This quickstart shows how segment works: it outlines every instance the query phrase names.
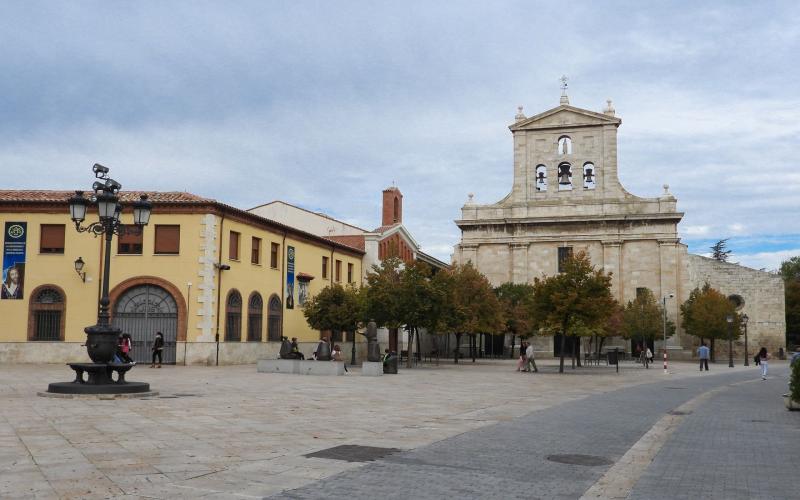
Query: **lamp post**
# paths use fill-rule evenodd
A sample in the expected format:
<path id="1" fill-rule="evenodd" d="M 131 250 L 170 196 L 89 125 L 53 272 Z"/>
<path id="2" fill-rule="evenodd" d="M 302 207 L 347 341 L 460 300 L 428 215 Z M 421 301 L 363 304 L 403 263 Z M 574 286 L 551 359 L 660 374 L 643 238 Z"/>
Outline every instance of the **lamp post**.
<path id="1" fill-rule="evenodd" d="M 743 314 L 741 318 L 741 324 L 744 329 L 745 343 L 744 366 L 749 366 L 748 340 L 748 335 L 747 326 L 749 319 L 747 314 Z"/>
<path id="2" fill-rule="evenodd" d="M 664 373 L 667 374 L 668 372 L 668 363 L 667 346 L 666 333 L 667 329 L 666 325 L 667 321 L 666 306 L 666 302 L 667 298 L 674 298 L 674 292 L 662 297 L 663 325 L 663 363 Z"/>
<path id="3" fill-rule="evenodd" d="M 729 366 L 730 368 L 734 367 L 733 360 L 733 355 L 732 351 L 733 343 L 733 328 L 734 314 L 729 314 L 725 317 L 728 324 L 729 342 Z"/>
<path id="4" fill-rule="evenodd" d="M 82 191 L 76 191 L 74 196 L 69 199 L 70 216 L 78 233 L 88 232 L 96 237 L 104 235 L 105 247 L 101 297 L 99 301 L 97 323 L 84 329 L 87 335 L 86 346 L 88 355 L 94 363 L 70 363 L 71 368 L 77 372 L 76 381 L 69 383 L 58 383 L 50 384 L 49 392 L 68 393 L 96 393 L 139 392 L 149 391 L 149 384 L 125 382 L 124 375 L 133 365 L 112 363 L 121 330 L 110 325 L 110 307 L 109 289 L 111 254 L 111 245 L 114 234 L 124 234 L 128 232 L 141 231 L 142 227 L 148 224 L 152 207 L 146 195 L 141 195 L 140 199 L 133 203 L 133 227 L 121 223 L 120 218 L 122 210 L 118 195 L 122 185 L 108 176 L 109 168 L 96 163 L 92 168 L 97 180 L 92 187 L 94 193 L 90 199 L 85 198 Z M 86 217 L 87 209 L 90 204 L 97 206 L 99 220 L 83 226 Z M 84 264 L 81 257 L 75 263 L 75 269 L 81 275 Z M 117 380 L 112 380 L 111 373 L 117 371 Z M 88 381 L 83 378 L 84 372 L 88 373 Z"/>

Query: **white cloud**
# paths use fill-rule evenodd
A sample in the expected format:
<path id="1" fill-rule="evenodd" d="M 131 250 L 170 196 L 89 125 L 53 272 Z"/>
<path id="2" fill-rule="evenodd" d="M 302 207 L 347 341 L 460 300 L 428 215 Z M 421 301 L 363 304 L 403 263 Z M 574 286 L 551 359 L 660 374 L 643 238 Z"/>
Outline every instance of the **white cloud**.
<path id="1" fill-rule="evenodd" d="M 704 236 L 708 234 L 710 227 L 703 225 L 698 226 L 681 226 L 681 232 L 689 236 Z"/>
<path id="2" fill-rule="evenodd" d="M 758 252 L 746 254 L 731 254 L 729 260 L 732 262 L 737 262 L 742 265 L 756 269 L 764 269 L 768 271 L 774 271 L 780 268 L 782 262 L 792 257 L 800 255 L 800 248 L 791 249 L 767 252 Z"/>

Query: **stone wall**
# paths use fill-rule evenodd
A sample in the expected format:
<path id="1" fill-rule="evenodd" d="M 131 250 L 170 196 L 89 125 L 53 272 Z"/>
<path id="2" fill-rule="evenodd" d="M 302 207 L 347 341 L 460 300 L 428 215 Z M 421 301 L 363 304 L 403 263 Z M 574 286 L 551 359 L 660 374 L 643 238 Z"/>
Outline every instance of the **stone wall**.
<path id="1" fill-rule="evenodd" d="M 760 346 L 766 347 L 770 353 L 776 353 L 781 346 L 786 350 L 785 320 L 784 283 L 780 275 L 749 268 L 735 264 L 723 262 L 693 254 L 686 254 L 686 273 L 687 277 L 685 292 L 686 299 L 693 288 L 703 286 L 706 282 L 726 296 L 739 295 L 745 303 L 739 313 L 748 314 L 748 351 L 752 357 Z M 744 339 L 734 342 L 734 353 L 737 363 L 744 357 Z M 728 347 L 726 342 L 716 342 L 716 356 L 727 356 Z M 699 343 L 698 339 L 686 336 L 683 342 L 691 342 L 691 348 Z"/>

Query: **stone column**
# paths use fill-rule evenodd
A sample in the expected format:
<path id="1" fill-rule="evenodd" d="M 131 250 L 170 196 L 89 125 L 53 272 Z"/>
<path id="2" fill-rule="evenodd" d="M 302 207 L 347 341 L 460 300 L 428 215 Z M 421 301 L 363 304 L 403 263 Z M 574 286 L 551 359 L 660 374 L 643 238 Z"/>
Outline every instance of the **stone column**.
<path id="1" fill-rule="evenodd" d="M 603 270 L 607 273 L 612 273 L 612 295 L 622 304 L 623 298 L 623 292 L 621 256 L 621 241 L 616 240 L 614 241 L 602 241 L 603 251 Z"/>
<path id="2" fill-rule="evenodd" d="M 660 262 L 660 295 L 656 298 L 660 301 L 671 293 L 674 294 L 674 298 L 667 298 L 666 305 L 667 317 L 677 325 L 679 320 L 678 316 L 679 306 L 682 299 L 679 288 L 678 277 L 677 247 L 678 239 L 666 239 L 658 241 Z M 667 349 L 681 349 L 681 342 L 677 333 L 672 337 L 667 339 Z"/>
<path id="3" fill-rule="evenodd" d="M 511 256 L 511 281 L 514 283 L 527 283 L 528 279 L 528 257 L 527 255 L 528 243 L 512 243 L 509 244 Z"/>

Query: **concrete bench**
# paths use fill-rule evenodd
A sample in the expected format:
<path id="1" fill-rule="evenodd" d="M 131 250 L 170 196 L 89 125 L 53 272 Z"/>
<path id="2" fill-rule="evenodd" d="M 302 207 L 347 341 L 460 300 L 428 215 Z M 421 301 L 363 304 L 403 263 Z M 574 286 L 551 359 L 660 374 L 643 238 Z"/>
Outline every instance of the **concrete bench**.
<path id="1" fill-rule="evenodd" d="M 267 359 L 265 360 L 258 360 L 257 365 L 257 372 L 268 373 L 283 373 L 300 374 L 300 360 L 286 359 Z"/>
<path id="2" fill-rule="evenodd" d="M 266 360 L 258 360 L 257 365 L 257 372 L 266 373 L 284 373 L 308 375 L 335 376 L 344 375 L 345 371 L 343 362 L 304 360 L 278 359 L 268 359 Z"/>

